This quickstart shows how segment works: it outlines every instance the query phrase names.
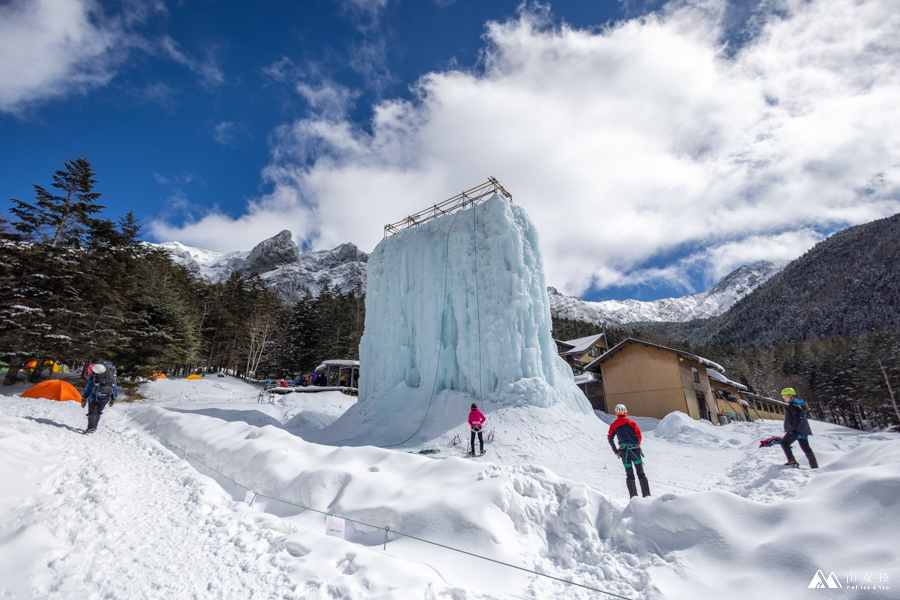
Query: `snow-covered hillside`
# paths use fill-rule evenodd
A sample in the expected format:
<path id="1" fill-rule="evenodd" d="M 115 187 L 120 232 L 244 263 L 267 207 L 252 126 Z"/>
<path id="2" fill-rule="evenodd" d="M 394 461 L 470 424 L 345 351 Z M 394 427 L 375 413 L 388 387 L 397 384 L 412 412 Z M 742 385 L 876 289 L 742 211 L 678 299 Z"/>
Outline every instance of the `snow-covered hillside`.
<path id="1" fill-rule="evenodd" d="M 350 243 L 343 244 L 331 250 L 315 251 L 301 251 L 292 239 L 290 231 L 285 230 L 272 238 L 265 240 L 248 252 L 220 253 L 189 247 L 177 242 L 169 242 L 157 245 L 170 253 L 174 260 L 185 267 L 195 276 L 211 282 L 225 281 L 235 272 L 243 273 L 258 272 L 267 286 L 288 302 L 297 302 L 308 291 L 316 297 L 326 284 L 333 290 L 338 290 L 346 294 L 357 289 L 366 292 L 366 262 L 369 256 Z"/>
<path id="2" fill-rule="evenodd" d="M 712 317 L 722 314 L 738 301 L 774 275 L 783 270 L 787 263 L 775 263 L 768 261 L 760 261 L 751 266 L 743 266 L 731 273 L 707 292 L 676 298 L 668 298 L 645 302 L 636 300 L 591 302 L 563 295 L 554 288 L 549 288 L 551 310 L 554 317 L 585 321 L 597 324 L 623 324 L 635 322 L 681 322 Z"/>
<path id="3" fill-rule="evenodd" d="M 262 242 L 249 252 L 219 253 L 186 246 L 175 241 L 157 245 L 168 251 L 176 262 L 183 265 L 196 276 L 212 282 L 224 281 L 234 272 L 259 271 L 265 283 L 287 301 L 296 302 L 309 290 L 316 297 L 325 284 L 344 293 L 360 288 L 364 293 L 367 288 L 367 266 L 368 256 L 350 242 L 328 251 L 301 251 L 292 240 L 290 231 L 284 231 L 276 236 Z M 762 261 L 750 266 L 743 266 L 731 273 L 709 291 L 698 294 L 645 302 L 635 300 L 591 302 L 563 295 L 552 287 L 547 287 L 552 317 L 574 319 L 595 323 L 620 324 L 644 321 L 666 321 L 681 322 L 723 314 L 735 303 L 784 268 L 785 264 Z"/>
<path id="4" fill-rule="evenodd" d="M 720 427 L 675 413 L 663 420 L 639 419 L 653 497 L 627 500 L 623 470 L 601 434 L 574 455 L 558 456 L 558 444 L 569 432 L 558 423 L 542 421 L 538 408 L 501 425 L 489 414 L 488 428 L 497 431 L 485 457 L 467 460 L 450 439 L 421 448 L 428 455 L 373 447 L 334 447 L 304 440 L 335 420 L 354 400 L 339 393 L 289 394 L 258 404 L 258 388 L 233 379 L 209 377 L 201 381 L 159 380 L 141 387 L 147 401 L 108 408 L 94 436 L 79 434 L 86 420 L 79 404 L 0 395 L 0 597 L 69 600 L 101 598 L 441 599 L 588 598 L 705 599 L 765 597 L 884 599 L 896 597 L 900 527 L 900 434 L 860 432 L 812 421 L 819 470 L 785 469 L 779 447 L 759 448 L 759 441 L 781 431 L 780 422 L 736 423 Z M 346 518 L 344 539 L 326 535 L 326 513 Z M 807 589 L 819 571 L 842 589 Z M 580 416 L 604 426 L 612 417 L 599 413 Z M 464 413 L 449 431 L 465 435 Z M 248 506 L 248 490 L 258 495 Z"/>

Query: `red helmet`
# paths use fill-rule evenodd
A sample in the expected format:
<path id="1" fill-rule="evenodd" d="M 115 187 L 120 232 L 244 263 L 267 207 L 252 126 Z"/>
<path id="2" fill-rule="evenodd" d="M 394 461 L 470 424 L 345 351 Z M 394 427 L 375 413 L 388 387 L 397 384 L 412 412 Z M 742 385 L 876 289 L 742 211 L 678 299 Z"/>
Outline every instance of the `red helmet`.
<path id="1" fill-rule="evenodd" d="M 471 409 L 473 410 L 478 408 L 476 403 L 472 403 L 471 405 Z"/>

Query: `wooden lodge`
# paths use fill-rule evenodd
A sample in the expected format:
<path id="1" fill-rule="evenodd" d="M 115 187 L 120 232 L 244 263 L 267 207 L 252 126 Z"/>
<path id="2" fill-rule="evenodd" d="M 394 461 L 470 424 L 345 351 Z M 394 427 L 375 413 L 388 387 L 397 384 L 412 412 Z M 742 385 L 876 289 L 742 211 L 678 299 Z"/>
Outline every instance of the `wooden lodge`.
<path id="1" fill-rule="evenodd" d="M 603 333 L 567 341 L 555 340 L 559 354 L 573 370 L 576 375 L 581 374 L 585 366 L 599 357 L 608 350 L 605 336 Z"/>
<path id="2" fill-rule="evenodd" d="M 691 353 L 650 343 L 629 337 L 583 367 L 583 374 L 576 377 L 576 382 L 585 392 L 594 409 L 612 413 L 619 402 L 627 406 L 629 415 L 662 419 L 671 412 L 680 411 L 696 419 L 706 419 L 717 425 L 733 421 L 759 419 L 784 419 L 783 402 L 750 394 L 746 387 L 725 377 L 723 367 L 710 360 Z"/>

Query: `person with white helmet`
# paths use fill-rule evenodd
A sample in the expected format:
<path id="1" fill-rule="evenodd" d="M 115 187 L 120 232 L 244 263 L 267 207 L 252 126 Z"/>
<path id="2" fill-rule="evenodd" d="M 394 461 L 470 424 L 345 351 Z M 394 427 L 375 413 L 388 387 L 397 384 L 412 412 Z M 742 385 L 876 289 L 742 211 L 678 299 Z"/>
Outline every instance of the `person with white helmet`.
<path id="1" fill-rule="evenodd" d="M 783 400 L 788 403 L 785 411 L 784 430 L 786 434 L 782 439 L 781 444 L 787 460 L 784 466 L 799 468 L 799 464 L 795 460 L 791 447 L 794 441 L 798 441 L 808 460 L 811 469 L 818 469 L 817 460 L 808 442 L 808 436 L 812 435 L 806 412 L 806 406 L 804 400 L 797 397 L 796 391 L 792 388 L 784 388 L 781 393 Z"/>
<path id="2" fill-rule="evenodd" d="M 627 408 L 622 404 L 618 404 L 615 409 L 617 416 L 616 420 L 609 427 L 608 440 L 614 452 L 623 462 L 626 472 L 626 483 L 631 498 L 637 496 L 634 470 L 636 469 L 643 497 L 650 497 L 649 483 L 643 469 L 643 455 L 640 446 L 642 439 L 640 428 L 634 421 L 627 418 Z M 620 447 L 616 448 L 616 438 Z"/>
<path id="3" fill-rule="evenodd" d="M 114 405 L 117 395 L 117 385 L 115 369 L 112 365 L 98 362 L 88 367 L 89 378 L 84 390 L 81 403 L 82 407 L 88 404 L 88 423 L 84 433 L 91 434 L 95 432 L 101 415 L 105 407 Z"/>

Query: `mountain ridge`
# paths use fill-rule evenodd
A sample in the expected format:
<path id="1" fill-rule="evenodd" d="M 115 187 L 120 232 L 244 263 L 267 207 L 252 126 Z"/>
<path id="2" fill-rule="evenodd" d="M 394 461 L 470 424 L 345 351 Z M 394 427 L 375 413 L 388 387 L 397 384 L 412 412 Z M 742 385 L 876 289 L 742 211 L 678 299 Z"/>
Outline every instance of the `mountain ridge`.
<path id="1" fill-rule="evenodd" d="M 366 265 L 368 254 L 361 251 L 352 243 L 342 244 L 333 249 L 320 251 L 302 250 L 293 242 L 290 231 L 284 230 L 275 236 L 262 241 L 249 251 L 241 252 L 221 253 L 192 247 L 174 241 L 155 245 L 169 252 L 175 262 L 183 266 L 195 277 L 213 283 L 225 281 L 235 272 L 242 274 L 257 272 L 265 284 L 284 300 L 291 303 L 299 301 L 308 292 L 315 297 L 327 286 L 346 295 L 354 291 L 366 291 Z"/>
<path id="2" fill-rule="evenodd" d="M 290 231 L 285 230 L 261 242 L 249 251 L 222 253 L 195 248 L 174 241 L 156 245 L 169 252 L 175 262 L 182 265 L 194 276 L 213 283 L 225 281 L 235 272 L 242 274 L 257 272 L 267 286 L 273 290 L 284 300 L 295 304 L 308 292 L 315 298 L 326 286 L 345 294 L 355 291 L 365 292 L 368 255 L 349 242 L 328 250 L 313 251 L 302 250 L 293 242 Z M 556 318 L 620 325 L 635 322 L 682 322 L 719 315 L 783 268 L 785 263 L 761 262 L 738 268 L 707 291 L 682 297 L 643 301 L 636 300 L 592 302 L 561 294 L 553 287 L 547 287 L 552 316 Z"/>
<path id="3" fill-rule="evenodd" d="M 585 301 L 572 296 L 565 296 L 552 287 L 548 288 L 552 315 L 557 318 L 583 321 L 595 324 L 621 325 L 638 322 L 684 322 L 716 316 L 725 312 L 759 286 L 782 270 L 787 262 L 760 261 L 751 265 L 744 265 L 733 271 L 707 291 L 676 298 L 667 298 L 650 301 L 626 300 L 609 300 L 597 302 Z"/>
<path id="4" fill-rule="evenodd" d="M 683 322 L 632 323 L 638 330 L 657 332 L 693 345 L 750 347 L 755 346 L 773 346 L 779 342 L 859 335 L 879 329 L 900 332 L 900 269 L 893 267 L 900 263 L 900 213 L 892 216 L 838 231 L 814 246 L 737 302 L 726 312 L 706 319 Z"/>

